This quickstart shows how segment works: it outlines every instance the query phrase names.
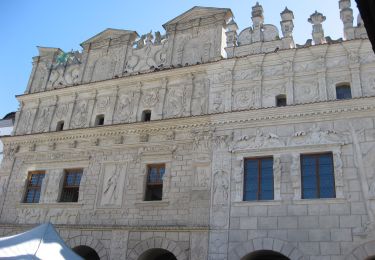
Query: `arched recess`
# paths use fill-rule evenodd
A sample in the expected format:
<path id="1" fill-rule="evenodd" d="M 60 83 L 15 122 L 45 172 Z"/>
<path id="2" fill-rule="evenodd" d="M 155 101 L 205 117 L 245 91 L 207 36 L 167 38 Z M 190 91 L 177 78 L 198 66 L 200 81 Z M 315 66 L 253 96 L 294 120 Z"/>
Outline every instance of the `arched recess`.
<path id="1" fill-rule="evenodd" d="M 153 238 L 151 238 L 140 242 L 131 250 L 129 252 L 126 259 L 131 260 L 138 260 L 142 255 L 144 253 L 149 250 L 154 249 L 162 249 L 166 250 L 170 252 L 175 256 L 177 260 L 187 260 L 188 258 L 185 252 L 178 246 L 176 242 L 169 240 L 165 238 L 157 237 Z"/>
<path id="2" fill-rule="evenodd" d="M 371 260 L 375 259 L 375 241 L 370 241 L 359 246 L 352 251 L 345 259 L 348 260 Z"/>
<path id="3" fill-rule="evenodd" d="M 254 239 L 240 244 L 234 248 L 229 252 L 229 260 L 233 260 L 246 259 L 245 257 L 254 252 L 266 250 L 267 251 L 273 251 L 279 253 L 292 260 L 301 260 L 305 259 L 303 253 L 296 247 L 290 243 L 278 239 L 270 238 L 257 238 L 259 239 Z"/>
<path id="4" fill-rule="evenodd" d="M 76 248 L 80 246 L 86 246 L 91 248 L 95 250 L 101 260 L 108 260 L 108 254 L 106 249 L 103 244 L 99 240 L 94 238 L 90 236 L 80 235 L 67 240 L 66 244 L 71 248 Z"/>

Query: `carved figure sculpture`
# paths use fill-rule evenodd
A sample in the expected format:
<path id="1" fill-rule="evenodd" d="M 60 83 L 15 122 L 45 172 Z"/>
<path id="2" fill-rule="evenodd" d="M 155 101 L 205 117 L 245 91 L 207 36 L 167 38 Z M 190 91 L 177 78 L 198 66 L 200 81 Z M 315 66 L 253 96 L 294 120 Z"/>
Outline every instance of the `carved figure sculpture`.
<path id="1" fill-rule="evenodd" d="M 73 127 L 84 127 L 87 122 L 88 113 L 87 108 L 87 103 L 85 102 L 81 102 L 78 106 L 72 120 Z"/>
<path id="2" fill-rule="evenodd" d="M 214 196 L 213 200 L 215 205 L 222 205 L 226 204 L 228 197 L 228 192 L 229 184 L 227 178 L 227 174 L 226 172 L 222 170 L 218 170 L 214 175 Z"/>

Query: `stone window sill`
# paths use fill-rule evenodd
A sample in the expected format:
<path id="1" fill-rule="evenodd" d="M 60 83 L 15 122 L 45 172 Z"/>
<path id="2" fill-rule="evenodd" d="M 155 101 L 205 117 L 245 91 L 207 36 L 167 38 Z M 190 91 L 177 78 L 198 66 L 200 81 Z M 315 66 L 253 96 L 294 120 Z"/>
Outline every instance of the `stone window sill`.
<path id="1" fill-rule="evenodd" d="M 303 199 L 293 200 L 292 203 L 295 204 L 302 205 L 307 204 L 305 205 L 323 204 L 332 204 L 341 203 L 345 203 L 348 201 L 342 198 L 323 198 L 321 199 Z"/>
<path id="2" fill-rule="evenodd" d="M 51 208 L 49 207 L 58 208 L 79 208 L 83 206 L 83 204 L 81 203 L 70 202 L 48 203 L 24 203 L 22 202 L 18 205 L 21 207 L 30 208 L 28 207 L 35 208 Z"/>
<path id="3" fill-rule="evenodd" d="M 258 206 L 265 205 L 279 205 L 281 204 L 281 200 L 262 200 L 258 201 L 242 201 L 234 202 L 233 205 L 236 206 L 245 206 L 260 205 Z"/>
<path id="4" fill-rule="evenodd" d="M 140 201 L 135 203 L 135 207 L 136 206 L 142 207 L 145 206 L 156 207 L 154 206 L 160 207 L 167 206 L 169 205 L 169 201 L 165 201 L 161 200 L 163 201 Z"/>

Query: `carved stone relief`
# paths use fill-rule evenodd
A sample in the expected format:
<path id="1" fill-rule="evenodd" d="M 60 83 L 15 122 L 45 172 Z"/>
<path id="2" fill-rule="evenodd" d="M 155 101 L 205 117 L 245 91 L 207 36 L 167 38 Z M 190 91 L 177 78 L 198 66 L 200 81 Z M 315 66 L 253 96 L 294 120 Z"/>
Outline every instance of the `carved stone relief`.
<path id="1" fill-rule="evenodd" d="M 137 49 L 132 49 L 132 52 L 127 59 L 125 66 L 125 73 L 129 73 L 141 71 L 147 71 L 154 68 L 158 68 L 160 66 L 165 66 L 167 62 L 167 53 L 168 43 L 167 39 L 162 40 L 161 42 L 153 45 L 148 42 L 145 46 L 142 42 L 145 38 L 143 39 L 141 38 L 137 45 Z"/>
<path id="2" fill-rule="evenodd" d="M 113 51 L 104 56 L 104 55 L 98 58 L 94 64 L 92 77 L 91 78 L 91 82 L 100 81 L 100 80 L 109 79 L 113 77 L 116 66 L 117 63 L 120 62 L 118 55 Z"/>
<path id="3" fill-rule="evenodd" d="M 184 115 L 186 111 L 185 112 L 187 104 L 190 100 L 188 96 L 188 91 L 186 86 L 182 87 L 184 88 L 173 87 L 169 87 L 167 92 L 164 110 L 164 115 L 167 117 L 178 117 Z"/>
<path id="4" fill-rule="evenodd" d="M 255 88 L 252 89 L 240 90 L 239 90 L 234 94 L 233 103 L 234 109 L 239 109 L 239 110 L 243 109 L 247 109 L 251 108 L 255 106 L 256 92 Z"/>
<path id="5" fill-rule="evenodd" d="M 155 88 L 151 89 L 145 90 L 142 92 L 142 95 L 141 102 L 145 108 L 152 108 L 156 106 L 156 105 L 160 100 L 161 99 L 160 94 L 161 89 L 159 88 Z"/>
<path id="6" fill-rule="evenodd" d="M 274 200 L 281 200 L 281 174 L 282 170 L 281 165 L 281 156 L 277 154 L 273 156 L 273 166 L 274 184 Z"/>
<path id="7" fill-rule="evenodd" d="M 201 188 L 205 189 L 209 187 L 210 181 L 210 169 L 209 165 L 198 165 L 194 167 L 193 188 Z"/>
<path id="8" fill-rule="evenodd" d="M 193 97 L 192 101 L 191 110 L 192 115 L 199 115 L 206 114 L 208 111 L 208 100 L 209 84 L 210 84 L 208 79 L 204 80 L 203 79 L 201 80 L 195 80 L 194 83 Z"/>
<path id="9" fill-rule="evenodd" d="M 261 130 L 257 129 L 256 134 L 255 136 L 251 136 L 245 135 L 238 138 L 232 143 L 230 147 L 230 151 L 234 151 L 248 149 L 258 149 L 263 148 L 280 147 L 284 147 L 285 145 L 284 141 L 279 138 L 280 137 L 272 133 L 264 134 Z"/>
<path id="10" fill-rule="evenodd" d="M 44 190 L 42 193 L 43 202 L 46 203 L 56 203 L 58 200 L 58 196 L 60 188 L 60 184 L 63 178 L 63 171 L 61 170 L 49 170 L 48 173 L 43 181 Z"/>
<path id="11" fill-rule="evenodd" d="M 140 93 L 138 92 L 130 92 L 128 93 L 120 93 L 118 99 L 116 109 L 115 108 L 114 121 L 115 123 L 130 122 L 135 121 L 135 115 L 137 107 L 137 103 L 139 99 Z"/>
<path id="12" fill-rule="evenodd" d="M 291 180 L 292 186 L 294 193 L 294 199 L 297 200 L 301 199 L 301 194 L 302 196 L 301 189 L 301 178 L 300 159 L 300 155 L 296 153 L 293 153 L 292 156 L 292 162 L 290 171 L 291 173 Z"/>
<path id="13" fill-rule="evenodd" d="M 375 78 L 374 76 L 370 76 L 365 80 L 362 82 L 364 83 L 363 90 L 363 94 L 366 96 L 374 95 L 375 93 Z"/>
<path id="14" fill-rule="evenodd" d="M 319 89 L 317 83 L 312 80 L 309 84 L 303 83 L 296 83 L 295 86 L 295 98 L 298 103 L 313 102 L 318 101 L 319 99 Z"/>
<path id="15" fill-rule="evenodd" d="M 211 148 L 211 143 L 212 133 L 209 131 L 194 131 L 192 132 L 193 142 L 193 150 L 195 153 L 204 152 L 209 152 L 209 151 Z"/>
<path id="16" fill-rule="evenodd" d="M 17 133 L 23 135 L 21 134 L 26 134 L 30 132 L 30 128 L 32 127 L 33 114 L 32 110 L 23 110 L 21 113 L 21 117 L 18 123 L 18 126 Z"/>
<path id="17" fill-rule="evenodd" d="M 80 65 L 72 65 L 65 68 L 66 67 L 56 67 L 58 68 L 52 70 L 49 78 L 47 88 L 50 89 L 54 89 L 63 87 L 77 84 L 79 83 L 80 73 L 81 73 L 80 69 Z"/>
<path id="18" fill-rule="evenodd" d="M 224 112 L 225 107 L 224 96 L 223 92 L 217 92 L 212 94 L 213 96 L 213 97 L 211 102 L 212 112 L 217 113 Z"/>
<path id="19" fill-rule="evenodd" d="M 309 132 L 299 132 L 295 133 L 295 135 L 288 140 L 288 145 L 291 146 L 302 146 L 318 144 L 339 144 L 344 143 L 344 139 L 338 135 L 335 131 L 331 130 L 321 130 L 319 126 L 315 124 L 310 130 Z"/>
<path id="20" fill-rule="evenodd" d="M 63 120 L 67 116 L 69 109 L 69 104 L 59 104 L 56 109 L 54 116 L 54 118 L 58 121 Z"/>
<path id="21" fill-rule="evenodd" d="M 104 97 L 99 97 L 96 102 L 96 112 L 99 113 L 104 113 L 108 110 L 110 103 L 110 97 L 108 96 L 102 96 Z"/>
<path id="22" fill-rule="evenodd" d="M 50 123 L 52 115 L 53 107 L 42 107 L 44 108 L 40 108 L 39 111 L 34 128 L 34 132 L 45 132 L 49 130 Z"/>
<path id="23" fill-rule="evenodd" d="M 126 171 L 126 164 L 117 164 L 109 163 L 103 165 L 102 168 L 103 181 L 102 188 L 102 193 L 100 199 L 100 206 L 104 206 L 108 207 L 109 206 L 120 207 L 122 204 L 122 199 L 124 187 Z"/>
<path id="24" fill-rule="evenodd" d="M 49 65 L 45 62 L 40 62 L 38 65 L 36 73 L 35 73 L 31 89 L 31 93 L 42 91 L 44 89 L 46 80 L 47 80 L 49 68 Z"/>
<path id="25" fill-rule="evenodd" d="M 213 201 L 214 205 L 226 205 L 228 201 L 228 194 L 229 184 L 228 177 L 228 173 L 222 170 L 219 170 L 214 173 L 213 198 Z"/>
<path id="26" fill-rule="evenodd" d="M 71 126 L 74 128 L 80 128 L 86 126 L 88 122 L 88 102 L 87 100 L 77 101 L 72 117 L 71 122 Z"/>

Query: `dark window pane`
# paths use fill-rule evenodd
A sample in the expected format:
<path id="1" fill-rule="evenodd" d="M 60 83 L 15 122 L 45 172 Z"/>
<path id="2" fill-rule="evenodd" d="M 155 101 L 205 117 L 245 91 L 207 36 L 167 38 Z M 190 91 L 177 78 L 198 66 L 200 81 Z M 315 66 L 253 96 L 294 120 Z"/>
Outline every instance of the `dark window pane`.
<path id="1" fill-rule="evenodd" d="M 65 175 L 65 179 L 63 188 L 62 193 L 60 198 L 60 202 L 77 202 L 79 197 L 79 189 L 80 183 L 82 176 L 82 169 L 78 169 L 80 170 L 70 170 L 66 171 Z"/>
<path id="2" fill-rule="evenodd" d="M 32 172 L 34 173 L 29 173 L 28 181 L 25 195 L 24 200 L 25 203 L 38 203 L 40 198 L 40 191 L 43 181 L 45 175 L 44 172 Z"/>
<path id="3" fill-rule="evenodd" d="M 162 200 L 163 181 L 163 177 L 165 173 L 165 165 L 150 165 L 148 168 L 147 181 L 145 199 L 146 201 L 161 200 Z"/>
<path id="4" fill-rule="evenodd" d="M 336 93 L 337 99 L 351 99 L 352 97 L 351 93 L 351 89 L 350 86 L 339 86 L 337 87 L 336 88 Z"/>
<path id="5" fill-rule="evenodd" d="M 332 155 L 332 153 L 325 153 L 327 154 L 301 155 L 302 179 L 302 198 L 308 199 L 317 198 L 334 198 L 335 196 L 334 173 Z"/>
<path id="6" fill-rule="evenodd" d="M 273 158 L 257 158 L 255 159 L 249 159 L 245 160 L 244 179 L 244 201 L 259 200 L 271 200 L 274 198 L 273 168 Z"/>

